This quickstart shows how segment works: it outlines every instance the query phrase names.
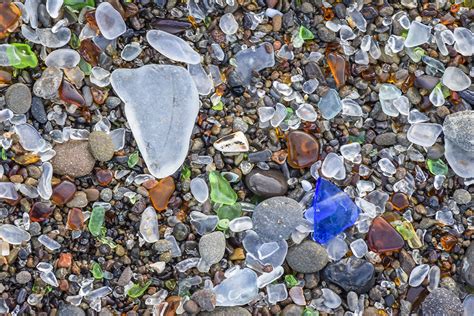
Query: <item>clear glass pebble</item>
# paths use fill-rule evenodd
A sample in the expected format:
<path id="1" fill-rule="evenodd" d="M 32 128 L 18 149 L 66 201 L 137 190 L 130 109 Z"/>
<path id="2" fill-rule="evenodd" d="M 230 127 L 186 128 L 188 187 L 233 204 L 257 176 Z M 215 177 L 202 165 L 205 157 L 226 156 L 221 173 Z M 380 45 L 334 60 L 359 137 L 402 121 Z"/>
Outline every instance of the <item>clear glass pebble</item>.
<path id="1" fill-rule="evenodd" d="M 208 95 L 213 89 L 213 82 L 210 77 L 206 72 L 203 67 L 202 64 L 198 63 L 199 64 L 188 64 L 188 70 L 190 74 L 193 79 L 199 94 L 202 95 Z"/>
<path id="2" fill-rule="evenodd" d="M 304 104 L 300 104 L 298 108 L 295 112 L 298 117 L 302 120 L 312 122 L 316 121 L 317 117 L 317 114 L 314 108 L 311 104 L 307 103 L 302 103 Z"/>
<path id="3" fill-rule="evenodd" d="M 219 26 L 222 31 L 223 32 L 228 35 L 231 35 L 236 33 L 239 27 L 239 26 L 233 14 L 231 13 L 226 13 L 220 17 Z"/>
<path id="4" fill-rule="evenodd" d="M 196 200 L 201 203 L 203 203 L 208 200 L 209 194 L 209 189 L 207 184 L 205 180 L 201 178 L 193 178 L 190 183 L 190 188 L 191 192 Z"/>
<path id="5" fill-rule="evenodd" d="M 388 176 L 395 174 L 396 170 L 396 168 L 392 162 L 388 159 L 387 158 L 383 158 L 378 161 L 378 165 L 383 173 Z"/>
<path id="6" fill-rule="evenodd" d="M 56 250 L 61 248 L 61 245 L 59 243 L 52 239 L 48 236 L 43 234 L 38 237 L 38 241 L 48 249 L 52 251 Z"/>
<path id="7" fill-rule="evenodd" d="M 334 153 L 329 153 L 326 157 L 322 165 L 321 170 L 323 175 L 328 178 L 334 178 L 340 180 L 344 179 L 346 175 L 346 171 L 344 165 L 343 158 L 340 156 Z"/>
<path id="8" fill-rule="evenodd" d="M 284 283 L 280 283 L 278 284 L 271 284 L 266 287 L 267 293 L 267 298 L 269 303 L 272 304 L 276 304 L 276 303 L 284 300 L 287 299 L 288 295 L 287 289 L 285 284 Z"/>
<path id="9" fill-rule="evenodd" d="M 63 4 L 63 0 L 47 0 L 46 3 L 46 9 L 51 18 L 55 18 L 54 19 L 58 17 L 60 10 Z"/>
<path id="10" fill-rule="evenodd" d="M 14 183 L 8 182 L 0 182 L 0 199 L 17 200 L 19 197 L 15 186 Z"/>
<path id="11" fill-rule="evenodd" d="M 96 21 L 101 33 L 106 39 L 111 40 L 115 39 L 121 35 L 126 32 L 126 25 L 121 15 L 109 2 L 104 2 L 99 4 L 95 12 Z"/>
<path id="12" fill-rule="evenodd" d="M 316 90 L 319 85 L 319 81 L 316 79 L 309 79 L 309 80 L 304 82 L 303 85 L 303 89 L 302 87 L 303 92 L 307 94 L 311 94 Z"/>
<path id="13" fill-rule="evenodd" d="M 350 116 L 358 117 L 363 116 L 363 112 L 361 107 L 355 100 L 347 98 L 345 98 L 341 101 L 342 105 L 342 114 Z"/>
<path id="14" fill-rule="evenodd" d="M 351 144 L 346 144 L 341 146 L 340 149 L 341 154 L 345 159 L 354 162 L 358 160 L 359 160 L 361 149 L 361 145 L 358 143 L 349 143 Z"/>
<path id="15" fill-rule="evenodd" d="M 153 243 L 159 240 L 159 226 L 156 211 L 153 207 L 149 206 L 142 212 L 139 230 L 142 237 L 145 241 L 149 243 Z"/>
<path id="16" fill-rule="evenodd" d="M 326 288 L 321 289 L 321 290 L 323 294 L 322 296 L 324 300 L 323 302 L 326 307 L 331 309 L 335 309 L 339 307 L 341 305 L 342 301 L 340 297 L 335 292 L 330 289 Z"/>
<path id="17" fill-rule="evenodd" d="M 241 232 L 252 229 L 253 227 L 253 223 L 251 218 L 247 216 L 242 216 L 244 217 L 239 217 L 235 218 L 229 222 L 229 229 L 234 232 Z"/>
<path id="18" fill-rule="evenodd" d="M 428 42 L 431 36 L 431 31 L 432 27 L 423 24 L 417 21 L 413 21 L 410 25 L 407 36 L 404 43 L 406 47 L 412 47 L 419 46 L 423 44 Z"/>
<path id="19" fill-rule="evenodd" d="M 126 61 L 132 61 L 138 57 L 141 54 L 142 50 L 142 49 L 139 43 L 135 42 L 133 42 L 128 44 L 123 48 L 123 49 L 121 53 L 121 58 Z"/>
<path id="20" fill-rule="evenodd" d="M 156 50 L 168 58 L 175 61 L 182 62 L 189 64 L 198 64 L 201 60 L 201 56 L 197 52 L 193 50 L 189 44 L 182 39 L 172 34 L 163 31 L 157 30 L 151 30 L 146 33 L 146 38 L 149 44 Z"/>
<path id="21" fill-rule="evenodd" d="M 318 103 L 318 107 L 322 114 L 323 118 L 328 120 L 334 118 L 342 109 L 342 105 L 341 100 L 337 91 L 333 89 L 329 89 L 329 90 L 325 95 L 321 97 L 319 102 Z"/>
<path id="22" fill-rule="evenodd" d="M 442 83 L 452 91 L 461 91 L 465 90 L 470 87 L 471 83 L 471 79 L 460 69 L 456 67 L 449 67 L 446 68 L 442 77 Z"/>
<path id="23" fill-rule="evenodd" d="M 442 131 L 442 127 L 440 124 L 428 123 L 416 123 L 411 126 L 407 133 L 407 137 L 409 141 L 415 144 L 425 147 L 429 147 L 433 145 Z"/>
<path id="24" fill-rule="evenodd" d="M 217 225 L 219 220 L 218 216 L 214 215 L 207 215 L 197 211 L 194 211 L 190 213 L 191 223 L 193 225 L 199 235 L 204 235 L 211 232 L 215 229 Z"/>
<path id="25" fill-rule="evenodd" d="M 29 241 L 31 237 L 29 233 L 23 229 L 14 225 L 8 224 L 2 224 L 0 227 L 0 238 L 12 245 L 19 245 L 24 242 Z"/>
<path id="26" fill-rule="evenodd" d="M 430 266 L 427 264 L 423 264 L 417 266 L 411 271 L 409 279 L 409 284 L 411 287 L 415 287 L 420 286 L 426 277 L 427 277 L 430 270 Z"/>
<path id="27" fill-rule="evenodd" d="M 352 252 L 357 258 L 361 258 L 365 256 L 365 255 L 368 251 L 368 248 L 366 242 L 362 239 L 358 238 L 360 239 L 358 239 L 354 241 L 350 244 L 350 248 Z"/>

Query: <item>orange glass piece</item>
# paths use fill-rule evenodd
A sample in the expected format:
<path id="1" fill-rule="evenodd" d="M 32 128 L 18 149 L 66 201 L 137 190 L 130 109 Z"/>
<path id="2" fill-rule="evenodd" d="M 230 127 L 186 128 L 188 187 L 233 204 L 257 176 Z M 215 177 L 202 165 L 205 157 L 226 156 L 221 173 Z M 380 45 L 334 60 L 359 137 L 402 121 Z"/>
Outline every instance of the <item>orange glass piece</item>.
<path id="1" fill-rule="evenodd" d="M 75 184 L 69 181 L 65 180 L 53 188 L 53 191 L 51 199 L 56 205 L 63 205 L 67 203 L 72 200 L 76 191 L 76 187 Z"/>
<path id="2" fill-rule="evenodd" d="M 405 243 L 402 237 L 386 220 L 381 217 L 376 217 L 373 221 L 367 235 L 367 243 L 370 250 L 377 253 L 381 253 L 400 250 L 404 245 Z"/>
<path id="3" fill-rule="evenodd" d="M 332 52 L 327 55 L 328 64 L 331 72 L 336 82 L 336 84 L 338 88 L 344 85 L 346 80 L 346 62 L 343 56 L 340 55 L 334 52 Z"/>
<path id="4" fill-rule="evenodd" d="M 109 91 L 104 89 L 100 89 L 92 86 L 90 88 L 93 99 L 94 102 L 98 105 L 103 105 L 108 97 Z"/>
<path id="5" fill-rule="evenodd" d="M 457 244 L 457 238 L 451 235 L 447 234 L 448 235 L 445 235 L 440 238 L 440 242 L 444 250 L 449 252 L 450 251 L 451 251 L 453 247 Z"/>
<path id="6" fill-rule="evenodd" d="M 29 212 L 30 220 L 33 222 L 40 222 L 44 221 L 49 218 L 49 216 L 53 213 L 54 207 L 42 202 L 35 202 Z"/>
<path id="7" fill-rule="evenodd" d="M 69 104 L 71 104 L 75 105 L 79 107 L 85 106 L 85 100 L 84 98 L 74 86 L 73 84 L 66 80 L 63 80 L 60 86 L 59 91 L 59 96 L 61 100 Z"/>
<path id="8" fill-rule="evenodd" d="M 409 201 L 407 195 L 403 193 L 399 192 L 396 193 L 392 195 L 391 202 L 392 204 L 394 209 L 398 211 L 402 211 L 406 209 L 409 205 Z"/>
<path id="9" fill-rule="evenodd" d="M 101 169 L 96 172 L 96 177 L 99 184 L 99 185 L 104 186 L 108 186 L 106 185 L 110 184 L 113 179 L 113 175 L 111 171 L 107 169 Z"/>
<path id="10" fill-rule="evenodd" d="M 84 226 L 84 215 L 81 209 L 77 208 L 71 208 L 68 214 L 67 223 L 67 228 L 71 229 L 72 230 L 82 230 Z"/>
<path id="11" fill-rule="evenodd" d="M 2 70 L 0 70 L 0 88 L 6 87 L 12 83 L 12 76 L 9 72 Z"/>
<path id="12" fill-rule="evenodd" d="M 70 253 L 61 253 L 59 257 L 59 259 L 57 263 L 57 268 L 69 268 L 72 264 L 72 254 Z"/>
<path id="13" fill-rule="evenodd" d="M 7 36 L 17 28 L 19 24 L 19 20 L 21 16 L 21 10 L 13 3 L 9 1 L 5 1 L 0 3 L 0 39 L 6 38 Z"/>
<path id="14" fill-rule="evenodd" d="M 332 20 L 333 19 L 335 15 L 331 8 L 322 7 L 323 11 L 323 16 L 326 21 Z"/>
<path id="15" fill-rule="evenodd" d="M 12 159 L 19 164 L 24 165 L 29 165 L 37 162 L 40 160 L 40 156 L 36 154 L 32 153 L 28 153 L 23 155 L 17 156 L 16 156 Z"/>
<path id="16" fill-rule="evenodd" d="M 101 52 L 100 48 L 90 39 L 85 39 L 81 41 L 78 51 L 82 58 L 87 62 L 93 66 L 97 66 L 99 58 L 99 56 Z"/>
<path id="17" fill-rule="evenodd" d="M 287 142 L 288 154 L 287 161 L 290 166 L 294 168 L 305 168 L 310 166 L 319 159 L 319 144 L 316 138 L 309 134 L 302 131 L 294 131 L 289 133 L 287 137 Z"/>
<path id="18" fill-rule="evenodd" d="M 156 186 L 149 190 L 149 196 L 153 206 L 157 211 L 162 211 L 166 209 L 168 205 L 169 200 L 175 190 L 175 185 L 174 181 L 172 177 L 166 177 L 158 182 Z"/>

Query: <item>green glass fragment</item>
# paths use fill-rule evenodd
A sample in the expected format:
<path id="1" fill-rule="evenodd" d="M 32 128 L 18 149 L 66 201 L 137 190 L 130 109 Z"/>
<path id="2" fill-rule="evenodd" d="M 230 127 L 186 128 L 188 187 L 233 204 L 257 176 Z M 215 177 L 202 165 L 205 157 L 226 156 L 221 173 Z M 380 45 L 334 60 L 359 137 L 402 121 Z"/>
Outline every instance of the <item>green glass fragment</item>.
<path id="1" fill-rule="evenodd" d="M 172 291 L 175 289 L 177 284 L 176 285 L 176 280 L 172 279 L 168 280 L 166 280 L 164 284 L 167 290 Z"/>
<path id="2" fill-rule="evenodd" d="M 286 284 L 288 288 L 294 287 L 294 286 L 298 285 L 299 282 L 298 281 L 293 275 L 285 275 L 284 279 Z"/>
<path id="3" fill-rule="evenodd" d="M 307 307 L 304 309 L 303 316 L 319 316 L 319 311 L 317 311 L 309 307 Z"/>
<path id="4" fill-rule="evenodd" d="M 447 175 L 448 171 L 448 167 L 444 161 L 440 159 L 428 159 L 426 162 L 428 169 L 433 175 Z"/>
<path id="5" fill-rule="evenodd" d="M 217 228 L 218 230 L 223 231 L 227 230 L 229 226 L 230 221 L 227 219 L 221 219 L 218 221 Z"/>
<path id="6" fill-rule="evenodd" d="M 416 233 L 411 223 L 407 221 L 403 221 L 403 222 L 395 227 L 396 229 L 411 248 L 415 249 L 416 248 L 420 248 L 422 247 L 422 243 L 420 239 Z"/>
<path id="7" fill-rule="evenodd" d="M 213 202 L 228 205 L 232 205 L 236 203 L 237 199 L 237 194 L 232 188 L 229 182 L 218 172 L 212 171 L 209 175 L 209 179 L 211 190 L 210 197 Z"/>
<path id="8" fill-rule="evenodd" d="M 212 106 L 212 110 L 219 111 L 223 110 L 224 106 L 223 102 L 222 101 L 218 101 L 220 102 L 216 104 L 217 105 Z"/>
<path id="9" fill-rule="evenodd" d="M 240 203 L 236 203 L 232 205 L 223 205 L 219 207 L 216 213 L 220 220 L 226 219 L 230 221 L 236 218 L 241 216 L 242 210 Z"/>
<path id="10" fill-rule="evenodd" d="M 35 68 L 38 64 L 38 60 L 36 54 L 32 51 L 30 46 L 28 44 L 18 43 L 11 43 L 7 50 L 6 49 L 8 59 L 11 65 L 15 68 L 19 69 L 23 69 L 28 67 Z"/>
<path id="11" fill-rule="evenodd" d="M 103 279 L 103 272 L 101 267 L 99 263 L 95 262 L 92 265 L 91 272 L 94 278 L 98 280 Z"/>
<path id="12" fill-rule="evenodd" d="M 304 40 L 310 40 L 314 39 L 314 35 L 310 30 L 303 26 L 300 26 L 299 33 L 299 37 Z"/>
<path id="13" fill-rule="evenodd" d="M 181 180 L 189 180 L 191 177 L 191 170 L 189 166 L 185 165 L 183 165 L 181 173 Z"/>
<path id="14" fill-rule="evenodd" d="M 129 297 L 133 298 L 137 298 L 143 295 L 150 285 L 151 285 L 152 281 L 150 280 L 148 281 L 142 285 L 138 284 L 133 284 L 131 288 L 129 289 L 127 293 Z"/>
<path id="15" fill-rule="evenodd" d="M 91 74 L 92 66 L 83 59 L 81 58 L 79 63 L 79 67 L 80 69 L 86 76 Z"/>
<path id="16" fill-rule="evenodd" d="M 95 7 L 95 1 L 93 0 L 64 0 L 64 5 L 76 10 L 79 10 L 87 6 L 91 7 Z"/>
<path id="17" fill-rule="evenodd" d="M 464 6 L 468 8 L 474 8 L 474 0 L 464 0 Z"/>
<path id="18" fill-rule="evenodd" d="M 139 159 L 139 155 L 138 151 L 136 151 L 129 156 L 128 161 L 127 163 L 130 168 L 132 168 L 137 164 Z"/>
<path id="19" fill-rule="evenodd" d="M 96 206 L 98 207 L 94 207 L 90 216 L 88 224 L 88 227 L 91 234 L 96 237 L 100 235 L 101 233 L 102 227 L 104 223 L 105 211 L 104 207 Z"/>
<path id="20" fill-rule="evenodd" d="M 75 33 L 72 32 L 71 35 L 70 44 L 71 48 L 76 49 L 78 49 L 80 46 L 80 41 L 78 37 Z"/>
<path id="21" fill-rule="evenodd" d="M 6 160 L 7 160 L 6 150 L 3 148 L 2 147 L 1 155 L 1 159 L 5 161 Z"/>
<path id="22" fill-rule="evenodd" d="M 356 142 L 360 144 L 364 144 L 365 142 L 365 132 L 363 131 L 356 135 L 349 135 L 348 139 L 349 143 L 354 143 Z"/>

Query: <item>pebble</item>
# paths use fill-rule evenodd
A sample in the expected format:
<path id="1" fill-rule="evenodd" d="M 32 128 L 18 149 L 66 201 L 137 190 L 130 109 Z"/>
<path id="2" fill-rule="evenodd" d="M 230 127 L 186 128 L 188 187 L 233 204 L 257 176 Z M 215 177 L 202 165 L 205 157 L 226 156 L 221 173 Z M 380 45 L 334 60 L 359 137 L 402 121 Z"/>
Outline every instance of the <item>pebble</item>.
<path id="1" fill-rule="evenodd" d="M 31 113 L 34 119 L 38 122 L 42 124 L 44 124 L 48 121 L 47 119 L 47 115 L 44 106 L 43 101 L 39 98 L 35 96 L 32 99 L 31 109 Z"/>
<path id="2" fill-rule="evenodd" d="M 300 244 L 289 248 L 287 253 L 286 259 L 289 265 L 294 271 L 302 273 L 314 273 L 319 271 L 323 269 L 327 264 L 329 260 L 327 252 L 325 248 L 318 244 L 312 241 L 305 241 Z"/>
<path id="3" fill-rule="evenodd" d="M 375 141 L 376 144 L 382 146 L 391 146 L 396 144 L 397 142 L 397 135 L 394 133 L 390 132 L 388 133 L 384 133 L 376 136 Z"/>
<path id="4" fill-rule="evenodd" d="M 219 307 L 214 310 L 215 311 L 209 312 L 204 312 L 200 313 L 200 315 L 205 316 L 251 316 L 252 314 L 246 309 L 242 307 Z"/>
<path id="5" fill-rule="evenodd" d="M 472 287 L 474 287 L 474 242 L 471 242 L 471 243 L 466 252 L 462 262 L 463 262 L 461 273 L 466 283 Z"/>
<path id="6" fill-rule="evenodd" d="M 74 207 L 78 208 L 82 208 L 87 206 L 88 202 L 87 195 L 86 193 L 82 191 L 77 191 L 79 192 L 76 192 L 72 200 L 67 203 L 66 206 L 70 208 L 74 208 Z"/>
<path id="7" fill-rule="evenodd" d="M 54 148 L 56 155 L 51 161 L 53 168 L 55 174 L 62 175 L 68 175 L 74 177 L 82 177 L 91 173 L 95 164 L 95 160 L 89 150 L 89 146 L 87 141 L 69 141 L 62 144 L 57 144 Z"/>
<path id="8" fill-rule="evenodd" d="M 303 222 L 303 210 L 299 203 L 294 200 L 287 197 L 272 197 L 258 204 L 255 209 L 252 218 L 254 229 L 257 233 L 265 242 L 269 242 L 281 239 L 288 239 L 299 224 Z"/>
<path id="9" fill-rule="evenodd" d="M 454 191 L 453 196 L 454 199 L 457 204 L 464 205 L 468 204 L 471 200 L 472 199 L 471 195 L 468 190 L 462 189 L 458 189 Z"/>
<path id="10" fill-rule="evenodd" d="M 32 101 L 32 97 L 31 92 L 29 87 L 22 83 L 15 83 L 8 88 L 5 93 L 5 100 L 7 107 L 11 110 L 16 114 L 23 114 L 29 111 L 31 107 Z"/>
<path id="11" fill-rule="evenodd" d="M 226 246 L 225 235 L 221 232 L 215 232 L 202 236 L 199 242 L 199 252 L 203 260 L 209 264 L 214 264 L 219 262 L 223 258 L 225 251 L 225 244 Z"/>
<path id="12" fill-rule="evenodd" d="M 336 41 L 336 33 L 330 30 L 325 26 L 324 25 L 320 25 L 320 26 L 317 30 L 317 35 L 323 42 L 327 42 L 328 43 Z"/>
<path id="13" fill-rule="evenodd" d="M 30 272 L 26 271 L 20 271 L 22 272 L 18 272 L 15 277 L 17 283 L 21 284 L 25 284 L 31 281 L 32 277 Z"/>
<path id="14" fill-rule="evenodd" d="M 110 135 L 102 131 L 95 131 L 89 134 L 89 148 L 93 156 L 99 161 L 105 162 L 111 160 L 114 154 L 114 145 L 112 139 Z"/>
<path id="15" fill-rule="evenodd" d="M 282 312 L 282 316 L 299 316 L 303 315 L 304 307 L 293 304 L 289 304 L 284 308 Z"/>
<path id="16" fill-rule="evenodd" d="M 443 288 L 437 288 L 430 293 L 425 299 L 422 304 L 423 315 L 437 316 L 452 315 L 462 315 L 463 311 L 463 306 L 459 298 L 451 291 L 447 289 Z"/>
<path id="17" fill-rule="evenodd" d="M 79 307 L 68 304 L 65 304 L 61 306 L 58 311 L 57 316 L 84 316 L 87 314 Z"/>
<path id="18" fill-rule="evenodd" d="M 284 176 L 280 171 L 274 170 L 262 170 L 255 167 L 245 178 L 245 183 L 248 189 L 257 195 L 265 198 L 277 196 L 281 196 L 285 195 L 288 189 L 288 185 L 286 180 Z"/>
<path id="19" fill-rule="evenodd" d="M 216 294 L 210 289 L 203 289 L 195 291 L 191 297 L 191 299 L 197 303 L 202 311 L 212 311 L 215 309 L 216 301 Z"/>
<path id="20" fill-rule="evenodd" d="M 375 268 L 372 264 L 365 260 L 354 257 L 348 257 L 350 258 L 343 259 L 338 262 L 329 264 L 323 271 L 323 278 L 329 282 L 337 284 L 346 291 L 354 291 L 360 294 L 368 292 L 372 288 L 374 281 Z"/>

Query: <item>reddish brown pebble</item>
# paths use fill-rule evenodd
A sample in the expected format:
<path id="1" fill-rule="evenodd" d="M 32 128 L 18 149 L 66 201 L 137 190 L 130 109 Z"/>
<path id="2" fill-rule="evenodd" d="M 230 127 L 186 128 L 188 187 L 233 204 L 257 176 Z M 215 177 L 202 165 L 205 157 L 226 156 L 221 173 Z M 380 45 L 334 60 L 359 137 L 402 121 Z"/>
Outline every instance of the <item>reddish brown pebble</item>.
<path id="1" fill-rule="evenodd" d="M 72 254 L 70 253 L 61 253 L 59 257 L 59 259 L 57 263 L 57 268 L 68 268 L 71 266 L 72 262 Z"/>
<path id="2" fill-rule="evenodd" d="M 102 186 L 106 186 L 110 184 L 113 179 L 113 175 L 111 171 L 107 169 L 100 169 L 102 170 L 98 170 L 96 173 L 97 182 Z"/>
<path id="3" fill-rule="evenodd" d="M 409 201 L 407 196 L 404 193 L 398 192 L 392 195 L 391 202 L 392 204 L 394 209 L 398 211 L 402 211 L 406 209 L 409 205 Z"/>
<path id="4" fill-rule="evenodd" d="M 85 106 L 85 100 L 84 98 L 74 86 L 73 84 L 66 80 L 63 80 L 60 86 L 59 91 L 59 96 L 61 100 L 69 104 L 71 104 L 75 105 L 79 107 Z"/>
<path id="5" fill-rule="evenodd" d="M 68 214 L 67 223 L 67 227 L 72 230 L 82 230 L 84 225 L 84 216 L 82 210 L 78 208 L 71 208 Z"/>
<path id="6" fill-rule="evenodd" d="M 446 234 L 448 235 L 445 235 L 440 238 L 440 242 L 442 246 L 445 251 L 450 252 L 452 249 L 457 243 L 457 238 L 452 235 Z"/>
<path id="7" fill-rule="evenodd" d="M 42 202 L 35 202 L 29 212 L 30 220 L 33 222 L 41 222 L 49 218 L 49 217 L 52 213 L 54 209 L 54 207 Z"/>
<path id="8" fill-rule="evenodd" d="M 152 204 L 157 211 L 162 211 L 166 209 L 168 205 L 169 200 L 175 190 L 175 185 L 174 181 L 172 177 L 166 177 L 158 182 L 156 186 L 149 190 L 149 194 Z"/>
<path id="9" fill-rule="evenodd" d="M 72 200 L 76 191 L 76 186 L 72 182 L 65 180 L 53 188 L 53 193 L 51 199 L 56 205 L 63 205 L 67 203 Z"/>
<path id="10" fill-rule="evenodd" d="M 79 53 L 84 60 L 93 66 L 97 66 L 98 62 L 99 56 L 101 52 L 100 48 L 91 40 L 93 39 L 85 39 L 81 41 L 80 46 L 78 50 Z"/>
<path id="11" fill-rule="evenodd" d="M 309 167 L 318 160 L 319 156 L 319 144 L 315 137 L 307 133 L 300 131 L 294 131 L 289 134 L 287 138 L 288 156 L 287 161 L 290 166 L 294 168 L 304 168 Z"/>
<path id="12" fill-rule="evenodd" d="M 400 250 L 405 245 L 404 241 L 402 237 L 386 220 L 381 217 L 376 217 L 373 221 L 367 235 L 367 243 L 370 250 L 377 253 L 380 253 Z"/>

